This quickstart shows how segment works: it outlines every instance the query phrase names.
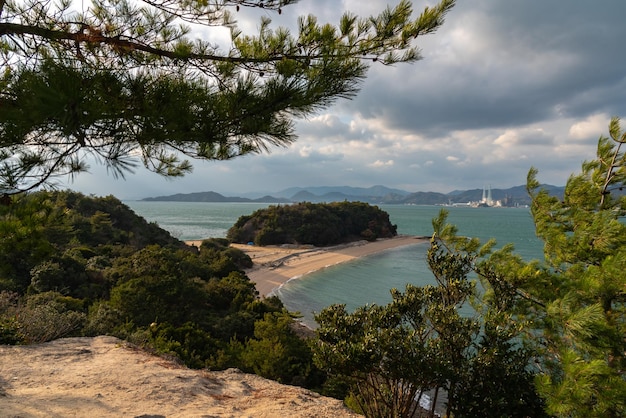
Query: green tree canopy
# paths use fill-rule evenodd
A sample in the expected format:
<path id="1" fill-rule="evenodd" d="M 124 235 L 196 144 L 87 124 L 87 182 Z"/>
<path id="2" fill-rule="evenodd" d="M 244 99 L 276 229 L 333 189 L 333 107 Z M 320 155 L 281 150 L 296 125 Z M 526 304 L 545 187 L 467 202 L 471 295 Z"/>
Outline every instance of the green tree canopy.
<path id="1" fill-rule="evenodd" d="M 307 244 L 318 246 L 328 246 L 363 239 L 373 241 L 379 238 L 390 238 L 397 235 L 397 226 L 391 223 L 389 219 L 389 214 L 378 207 L 361 202 L 345 202 L 319 203 L 301 202 L 296 204 L 271 206 L 256 211 L 250 215 L 241 216 L 233 226 L 227 231 L 227 236 L 232 242 L 241 243 L 253 242 L 258 245 Z"/>
<path id="2" fill-rule="evenodd" d="M 365 19 L 346 13 L 336 25 L 320 23 L 314 16 L 298 17 L 296 34 L 285 28 L 272 28 L 270 18 L 263 17 L 256 35 L 242 34 L 233 18 L 241 7 L 255 7 L 278 13 L 296 0 L 141 0 L 94 0 L 77 4 L 71 0 L 0 0 L 0 192 L 12 194 L 50 184 L 55 177 L 80 173 L 88 169 L 85 157 L 89 154 L 106 165 L 114 175 L 122 176 L 136 166 L 134 158 L 139 156 L 146 168 L 165 176 L 180 176 L 192 170 L 188 158 L 213 160 L 266 151 L 273 146 L 286 146 L 295 140 L 293 118 L 307 116 L 341 98 L 353 97 L 371 62 L 386 64 L 417 61 L 421 57 L 413 39 L 436 31 L 456 0 L 443 0 L 414 18 L 411 1 L 401 0 L 397 6 Z M 197 36 L 220 26 L 230 29 L 231 45 L 218 45 Z"/>
<path id="3" fill-rule="evenodd" d="M 609 128 L 610 136 L 599 138 L 596 159 L 583 163 L 581 173 L 570 176 L 562 200 L 541 189 L 535 168 L 530 170 L 527 185 L 536 232 L 544 243 L 544 259 L 524 261 L 510 244 L 496 250 L 493 240 L 481 245 L 478 239 L 458 236 L 456 227 L 447 223 L 445 210 L 433 221 L 434 235 L 428 255 L 429 266 L 439 286 L 408 287 L 404 294 L 392 290 L 393 302 L 385 307 L 362 307 L 349 315 L 342 306 L 327 307 L 316 318 L 320 324 L 316 358 L 321 368 L 333 374 L 347 377 L 360 396 L 363 411 L 369 416 L 404 416 L 406 393 L 427 388 L 444 388 L 448 394 L 446 416 L 538 416 L 581 417 L 623 417 L 626 413 L 626 224 L 626 195 L 624 191 L 626 176 L 626 132 L 622 131 L 618 118 L 612 118 Z M 465 323 L 457 308 L 466 301 L 472 302 L 474 322 Z M 482 284 L 481 292 L 473 292 L 473 285 Z M 436 375 L 429 382 L 428 371 Z"/>
<path id="4" fill-rule="evenodd" d="M 18 195 L 11 205 L 0 205 L 0 344 L 38 343 L 66 336 L 112 334 L 167 354 L 174 354 L 191 367 L 247 367 L 251 371 L 266 359 L 273 348 L 266 331 L 255 338 L 255 323 L 269 313 L 280 313 L 281 320 L 276 325 L 276 335 L 292 320 L 278 298 L 259 299 L 255 286 L 241 269 L 252 264 L 250 258 L 238 249 L 229 247 L 226 239 L 207 239 L 198 247 L 188 246 L 157 226 L 138 216 L 115 197 L 89 197 L 70 191 L 39 191 Z M 314 385 L 324 375 L 312 374 L 310 349 L 294 337 L 280 342 L 288 348 L 289 368 L 282 377 L 301 385 Z M 254 352 L 250 360 L 236 355 L 225 356 L 231 346 Z"/>
<path id="5" fill-rule="evenodd" d="M 316 316 L 318 341 L 314 347 L 315 361 L 323 371 L 346 380 L 360 411 L 369 417 L 415 417 L 421 399 L 428 395 L 431 402 L 430 417 L 434 416 L 435 408 L 441 394 L 445 392 L 445 417 L 541 417 L 543 405 L 533 386 L 533 373 L 527 368 L 531 352 L 515 341 L 519 333 L 515 324 L 497 303 L 476 303 L 474 314 L 462 313 L 474 299 L 480 299 L 475 280 L 468 277 L 476 260 L 490 250 L 492 243 L 479 247 L 477 241 L 454 236 L 454 228 L 445 225 L 446 215 L 445 209 L 433 223 L 436 233 L 427 254 L 427 262 L 438 284 L 419 287 L 409 284 L 403 293 L 395 289 L 391 290 L 392 302 L 384 306 L 366 305 L 348 314 L 344 305 L 334 305 L 323 310 Z M 458 238 L 469 252 L 453 252 L 438 237 Z"/>

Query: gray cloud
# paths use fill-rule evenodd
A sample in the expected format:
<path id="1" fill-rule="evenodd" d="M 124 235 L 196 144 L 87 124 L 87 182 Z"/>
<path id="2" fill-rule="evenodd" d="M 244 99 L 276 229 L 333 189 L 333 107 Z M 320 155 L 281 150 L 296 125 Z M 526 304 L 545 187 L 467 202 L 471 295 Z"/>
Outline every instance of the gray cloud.
<path id="1" fill-rule="evenodd" d="M 424 59 L 412 65 L 373 65 L 358 97 L 350 101 L 341 101 L 311 119 L 297 122 L 299 140 L 288 149 L 276 149 L 269 155 L 256 155 L 225 162 L 198 162 L 194 173 L 182 180 L 166 181 L 142 170 L 122 182 L 96 175 L 80 177 L 72 187 L 94 194 L 114 194 L 127 198 L 169 193 L 213 190 L 231 195 L 255 190 L 273 191 L 292 186 L 347 185 L 367 187 L 376 184 L 405 188 L 410 191 L 446 191 L 484 186 L 507 187 L 523 184 L 530 166 L 539 167 L 541 180 L 554 184 L 564 184 L 570 174 L 579 170 L 582 161 L 593 158 L 598 137 L 606 133 L 610 116 L 626 116 L 626 58 L 622 52 L 626 31 L 626 2 L 618 0 L 552 2 L 543 0 L 475 0 L 458 2 L 439 31 L 419 41 Z M 274 18 L 276 24 L 291 25 L 299 14 L 314 13 L 322 21 L 336 22 L 344 9 L 366 14 L 385 8 L 388 1 L 324 0 L 303 0 Z M 254 30 L 262 10 L 236 15 L 245 29 Z M 432 2 L 417 2 L 413 3 L 417 10 Z"/>
<path id="2" fill-rule="evenodd" d="M 561 117 L 582 117 L 599 110 L 607 112 L 624 110 L 623 97 L 626 72 L 626 61 L 617 55 L 626 31 L 620 20 L 626 11 L 626 4 L 619 1 L 593 3 L 573 2 L 564 7 L 562 3 L 536 1 L 478 2 L 461 2 L 450 14 L 447 23 L 440 32 L 426 41 L 424 60 L 412 66 L 404 66 L 393 70 L 393 78 L 401 81 L 388 83 L 389 73 L 377 68 L 354 106 L 367 117 L 384 118 L 392 125 L 423 132 L 439 134 L 448 130 L 514 126 Z"/>

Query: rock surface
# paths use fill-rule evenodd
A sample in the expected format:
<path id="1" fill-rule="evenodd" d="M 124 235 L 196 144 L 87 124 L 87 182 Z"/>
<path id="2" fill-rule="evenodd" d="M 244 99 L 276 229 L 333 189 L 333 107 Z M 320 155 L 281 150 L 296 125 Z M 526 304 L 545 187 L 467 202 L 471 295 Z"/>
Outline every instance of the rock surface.
<path id="1" fill-rule="evenodd" d="M 153 417 L 256 417 L 330 417 L 337 418 L 358 416 L 347 409 L 336 399 L 328 398 L 302 388 L 284 385 L 233 369 L 217 372 L 188 369 L 172 361 L 147 353 L 113 337 L 102 336 L 93 338 L 68 338 L 31 346 L 0 346 L 0 414 L 4 417 Z"/>

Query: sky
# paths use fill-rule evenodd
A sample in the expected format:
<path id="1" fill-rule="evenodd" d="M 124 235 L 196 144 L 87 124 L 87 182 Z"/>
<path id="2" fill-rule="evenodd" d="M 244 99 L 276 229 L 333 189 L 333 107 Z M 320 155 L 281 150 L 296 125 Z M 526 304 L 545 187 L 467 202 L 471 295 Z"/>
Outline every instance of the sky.
<path id="1" fill-rule="evenodd" d="M 389 67 L 374 63 L 356 98 L 342 101 L 296 124 L 297 141 L 286 148 L 272 148 L 269 154 L 254 154 L 222 162 L 192 161 L 195 171 L 181 179 L 168 180 L 139 167 L 134 174 L 128 174 L 125 180 L 112 178 L 103 167 L 92 163 L 90 173 L 82 174 L 66 186 L 83 193 L 131 200 L 178 193 L 213 191 L 229 196 L 280 191 L 289 187 L 332 186 L 367 187 L 381 185 L 413 192 L 424 191 L 446 192 L 487 187 L 506 188 L 525 184 L 529 168 L 539 169 L 539 182 L 563 186 L 571 174 L 579 172 L 582 161 L 594 159 L 598 138 L 607 135 L 611 116 L 626 118 L 626 29 L 626 0 L 459 0 L 437 32 L 417 40 L 423 60 Z M 300 15 L 315 14 L 321 22 L 337 23 L 344 10 L 367 17 L 399 2 L 394 0 L 304 0 L 284 8 L 280 16 L 265 11 L 276 25 L 292 26 Z M 255 34 L 260 12 L 239 13 L 236 17 L 245 33 Z M 415 15 L 435 1 L 413 1 Z"/>

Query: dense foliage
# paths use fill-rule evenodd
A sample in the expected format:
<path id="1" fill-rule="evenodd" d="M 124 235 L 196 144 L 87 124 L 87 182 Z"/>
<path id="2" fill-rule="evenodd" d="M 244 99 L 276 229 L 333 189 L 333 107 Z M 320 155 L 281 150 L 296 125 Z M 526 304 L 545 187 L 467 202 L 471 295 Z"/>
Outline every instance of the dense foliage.
<path id="1" fill-rule="evenodd" d="M 318 246 L 327 246 L 362 239 L 373 241 L 379 238 L 389 238 L 397 235 L 397 226 L 392 224 L 387 213 L 375 206 L 360 202 L 349 202 L 315 203 L 303 202 L 298 204 L 288 205 L 279 205 L 257 210 L 253 214 L 242 216 L 238 219 L 234 226 L 229 229 L 227 236 L 232 242 L 241 243 L 253 242 L 257 245 L 298 244 L 308 244 Z"/>
<path id="2" fill-rule="evenodd" d="M 277 298 L 259 300 L 255 286 L 241 270 L 251 266 L 251 259 L 244 253 L 231 247 L 226 239 L 206 239 L 199 248 L 189 247 L 157 226 L 137 216 L 125 205 L 113 197 L 96 198 L 70 192 L 39 192 L 14 198 L 12 204 L 0 206 L 0 343 L 38 343 L 65 336 L 110 334 L 180 358 L 189 366 L 214 368 L 235 367 L 288 383 L 314 386 L 322 383 L 323 377 L 312 364 L 310 348 L 290 329 L 293 319 Z M 284 357 L 275 356 L 279 349 Z"/>
<path id="3" fill-rule="evenodd" d="M 336 25 L 319 22 L 313 15 L 294 19 L 295 34 L 286 28 L 273 28 L 269 17 L 276 13 L 289 13 L 288 6 L 298 0 L 94 0 L 90 1 L 0 0 L 0 188 L 0 192 L 14 194 L 49 184 L 55 176 L 75 175 L 88 169 L 87 155 L 104 164 L 116 175 L 123 175 L 137 166 L 136 155 L 146 168 L 165 176 L 182 176 L 193 169 L 187 158 L 214 160 L 267 151 L 270 147 L 290 145 L 296 138 L 293 118 L 308 116 L 340 99 L 354 96 L 371 63 L 413 62 L 421 58 L 415 39 L 437 31 L 455 0 L 443 0 L 414 17 L 411 1 L 405 0 L 373 17 L 360 18 L 347 12 Z M 263 8 L 258 34 L 245 35 L 238 27 L 235 17 L 243 8 Z M 229 41 L 217 42 L 226 33 L 231 35 Z"/>
<path id="4" fill-rule="evenodd" d="M 626 133 L 621 130 L 618 118 L 613 118 L 609 127 L 610 137 L 600 137 L 596 158 L 583 164 L 581 173 L 569 177 L 562 200 L 541 189 L 534 169 L 530 169 L 527 185 L 537 235 L 544 241 L 544 259 L 529 262 L 514 254 L 512 244 L 494 251 L 494 241 L 482 244 L 476 239 L 459 236 L 455 227 L 446 223 L 448 214 L 444 211 L 433 221 L 434 233 L 428 255 L 429 266 L 438 282 L 437 286 L 416 287 L 408 286 L 404 294 L 392 289 L 393 302 L 386 306 L 365 306 L 350 314 L 341 306 L 328 307 L 317 316 L 320 326 L 315 358 L 318 365 L 329 373 L 346 379 L 361 410 L 369 416 L 412 416 L 413 399 L 425 389 L 444 389 L 447 394 L 447 416 L 495 416 L 622 417 L 626 415 L 626 299 L 626 196 L 621 192 L 626 185 Z M 472 305 L 472 313 L 460 315 L 459 307 Z"/>
<path id="5" fill-rule="evenodd" d="M 514 325 L 504 321 L 496 306 L 485 306 L 481 314 L 471 315 L 460 313 L 477 296 L 476 283 L 468 278 L 471 268 L 471 261 L 466 255 L 452 254 L 446 251 L 437 240 L 433 240 L 427 256 L 428 264 L 438 284 L 419 287 L 408 284 L 404 293 L 392 289 L 392 302 L 384 306 L 374 305 L 363 306 L 351 313 L 347 312 L 344 305 L 332 305 L 315 317 L 320 326 L 317 330 L 318 340 L 314 348 L 316 364 L 330 374 L 343 377 L 351 385 L 352 397 L 359 411 L 370 417 L 414 417 L 418 409 L 419 401 L 428 395 L 431 405 L 430 416 L 434 416 L 434 409 L 440 397 L 444 396 L 448 416 L 461 417 L 544 417 L 542 402 L 533 387 L 533 375 L 527 368 L 530 357 L 529 349 L 514 342 Z M 446 220 L 444 212 L 435 222 L 436 228 L 442 226 Z"/>

